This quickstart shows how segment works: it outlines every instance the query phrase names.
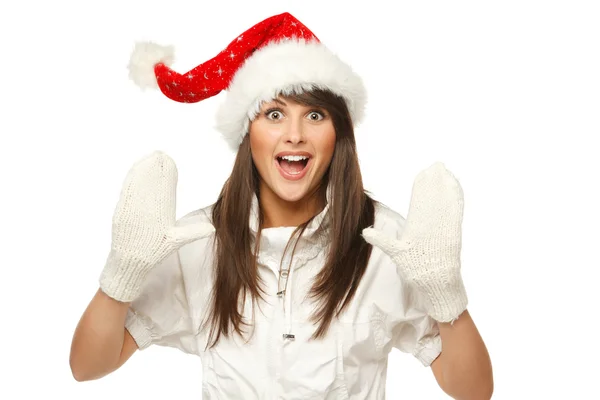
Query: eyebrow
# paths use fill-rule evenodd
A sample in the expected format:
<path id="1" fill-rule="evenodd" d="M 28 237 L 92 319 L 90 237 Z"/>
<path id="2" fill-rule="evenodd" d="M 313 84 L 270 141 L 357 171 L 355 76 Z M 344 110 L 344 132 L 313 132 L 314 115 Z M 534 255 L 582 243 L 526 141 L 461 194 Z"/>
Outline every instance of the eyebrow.
<path id="1" fill-rule="evenodd" d="M 283 101 L 277 98 L 274 99 L 269 102 L 270 103 L 276 103 L 280 105 L 285 107 L 286 106 L 288 105 Z M 268 104 L 268 103 L 264 103 L 267 104 Z"/>

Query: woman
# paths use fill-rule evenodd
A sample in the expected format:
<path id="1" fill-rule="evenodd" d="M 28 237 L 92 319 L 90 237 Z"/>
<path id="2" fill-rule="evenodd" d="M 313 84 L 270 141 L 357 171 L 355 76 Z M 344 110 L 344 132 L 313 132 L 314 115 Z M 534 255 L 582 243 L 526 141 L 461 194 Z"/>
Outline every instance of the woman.
<path id="1" fill-rule="evenodd" d="M 492 392 L 492 372 L 487 350 L 466 308 L 467 298 L 460 274 L 462 191 L 456 179 L 438 162 L 417 176 L 407 219 L 371 199 L 363 188 L 354 139 L 354 127 L 361 119 L 366 99 L 362 82 L 351 69 L 322 45 L 312 32 L 287 12 L 264 20 L 239 36 L 216 57 L 181 75 L 166 66 L 172 59 L 167 48 L 146 44 L 137 47 L 130 66 L 133 79 L 140 85 L 157 84 L 165 95 L 179 102 L 196 102 L 227 89 L 229 95 L 217 115 L 218 127 L 238 154 L 233 169 L 216 203 L 175 221 L 176 164 L 159 151 L 136 163 L 127 176 L 113 220 L 113 246 L 100 279 L 100 288 L 77 325 L 71 352 L 71 367 L 76 380 L 97 379 L 116 370 L 137 350 L 154 344 L 173 347 L 201 357 L 203 366 L 203 398 L 250 399 L 292 398 L 384 399 L 388 355 L 393 347 L 411 354 L 432 370 L 441 388 L 455 399 L 489 399 Z M 144 64 L 150 65 L 151 76 L 144 75 Z"/>

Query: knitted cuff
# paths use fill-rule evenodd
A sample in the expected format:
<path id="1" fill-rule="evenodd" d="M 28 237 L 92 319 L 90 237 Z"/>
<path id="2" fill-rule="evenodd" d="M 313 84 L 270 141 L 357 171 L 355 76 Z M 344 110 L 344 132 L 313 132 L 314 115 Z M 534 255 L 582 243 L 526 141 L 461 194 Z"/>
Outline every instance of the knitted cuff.
<path id="1" fill-rule="evenodd" d="M 100 277 L 100 286 L 103 292 L 116 300 L 123 302 L 130 302 L 136 299 L 141 293 L 143 283 L 150 268 L 139 261 L 123 258 L 113 250 L 111 250 L 104 268 Z"/>
<path id="2" fill-rule="evenodd" d="M 458 268 L 452 268 L 444 271 L 440 276 L 431 276 L 426 279 L 421 279 L 414 282 L 423 295 L 429 300 L 428 313 L 432 318 L 439 322 L 448 323 L 454 322 L 467 307 L 468 299 L 463 281 Z"/>

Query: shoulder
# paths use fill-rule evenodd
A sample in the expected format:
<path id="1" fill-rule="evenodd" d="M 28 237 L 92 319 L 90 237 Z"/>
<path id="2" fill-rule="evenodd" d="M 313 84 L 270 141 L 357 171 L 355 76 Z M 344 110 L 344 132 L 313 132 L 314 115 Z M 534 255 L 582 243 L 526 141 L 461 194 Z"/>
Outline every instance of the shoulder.
<path id="1" fill-rule="evenodd" d="M 177 226 L 183 226 L 190 225 L 198 223 L 208 223 L 212 224 L 212 211 L 214 204 L 209 205 L 192 211 L 185 214 L 177 220 Z"/>
<path id="2" fill-rule="evenodd" d="M 212 244 L 215 237 L 214 233 L 195 240 L 186 244 L 179 248 L 179 253 L 183 263 L 190 262 L 194 263 L 196 258 L 200 257 L 205 258 L 208 250 Z M 176 221 L 176 226 L 181 228 L 201 224 L 212 224 L 212 213 L 213 205 L 199 208 L 184 215 Z"/>
<path id="3" fill-rule="evenodd" d="M 210 268 L 214 260 L 213 248 L 215 237 L 216 237 L 214 232 L 209 235 L 197 239 L 187 243 L 177 249 L 180 266 L 182 270 L 183 278 L 186 282 L 186 286 L 192 291 L 202 292 L 206 283 L 211 281 L 212 277 L 211 274 L 212 268 Z M 213 205 L 200 208 L 187 213 L 177 220 L 176 225 L 179 227 L 193 226 L 199 224 L 212 224 L 212 211 Z"/>
<path id="4" fill-rule="evenodd" d="M 361 302 L 369 307 L 376 306 L 376 310 L 391 321 L 409 319 L 408 311 L 414 306 L 414 300 L 410 293 L 410 289 L 399 273 L 397 266 L 389 255 L 376 245 L 373 245 L 367 268 L 361 283 L 362 296 Z M 375 202 L 375 220 L 372 228 L 380 232 L 385 236 L 392 239 L 401 239 L 406 223 L 405 217 L 388 206 Z"/>
<path id="5" fill-rule="evenodd" d="M 375 202 L 375 218 L 373 227 L 376 229 L 386 233 L 391 236 L 399 238 L 404 230 L 406 222 L 406 219 L 399 213 L 382 203 Z"/>

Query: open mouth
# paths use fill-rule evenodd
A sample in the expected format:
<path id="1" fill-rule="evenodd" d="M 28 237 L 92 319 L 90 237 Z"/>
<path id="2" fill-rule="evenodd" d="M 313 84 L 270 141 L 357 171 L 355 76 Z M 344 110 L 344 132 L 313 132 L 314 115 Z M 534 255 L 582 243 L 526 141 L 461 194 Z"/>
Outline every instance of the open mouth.
<path id="1" fill-rule="evenodd" d="M 293 175 L 297 175 L 301 174 L 306 167 L 311 157 L 300 155 L 285 155 L 287 156 L 276 157 L 277 161 L 281 169 L 288 174 Z"/>

